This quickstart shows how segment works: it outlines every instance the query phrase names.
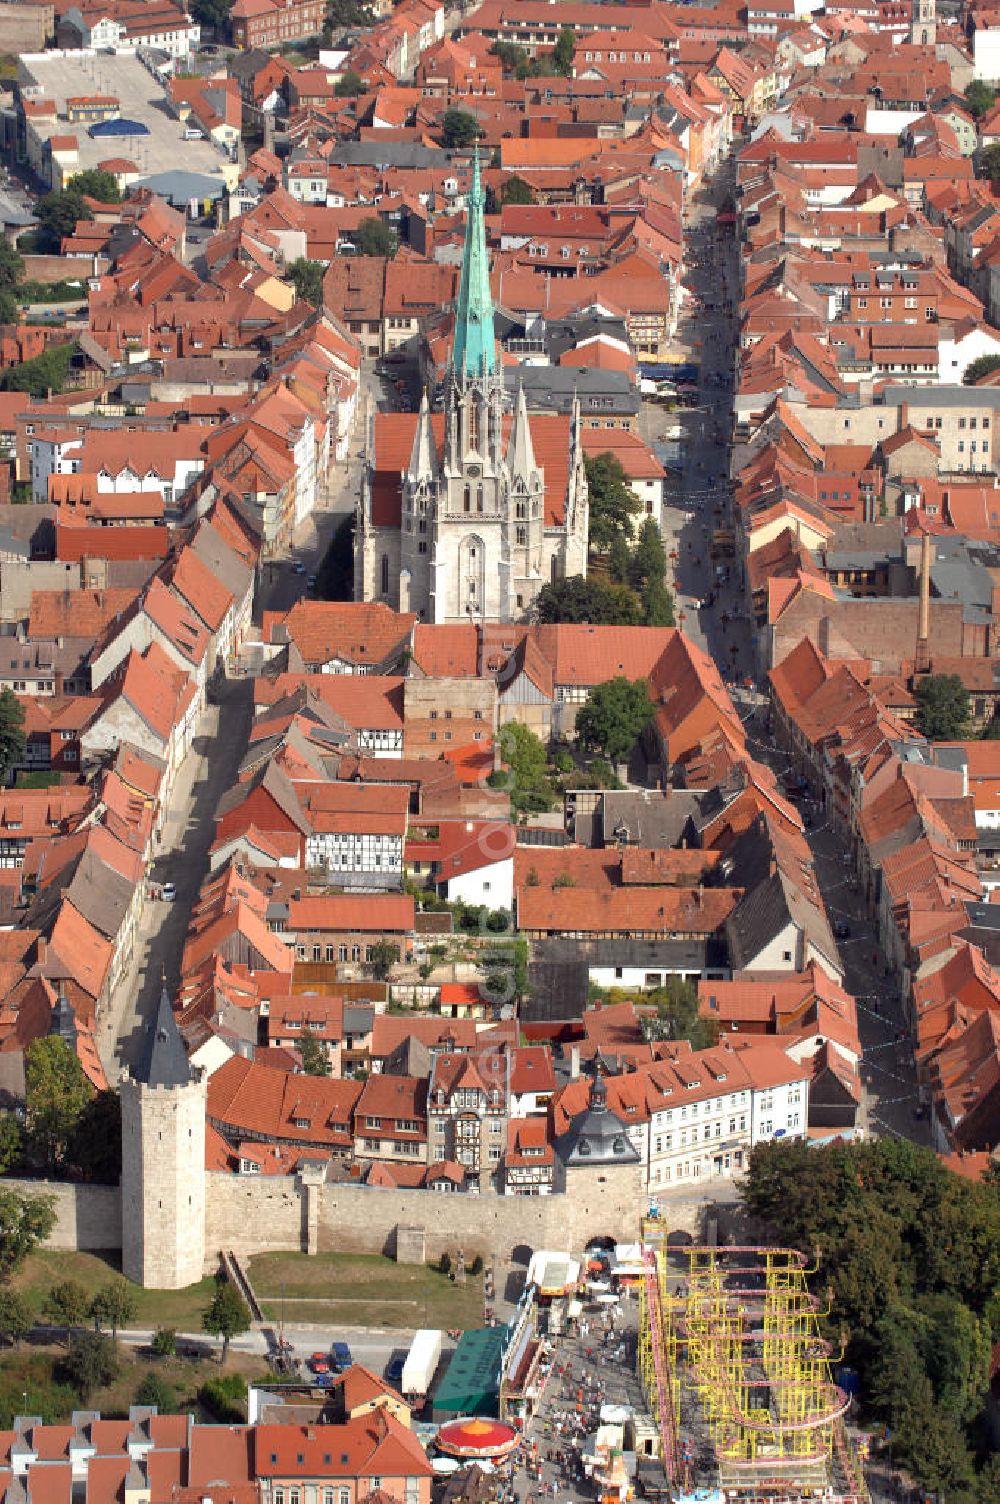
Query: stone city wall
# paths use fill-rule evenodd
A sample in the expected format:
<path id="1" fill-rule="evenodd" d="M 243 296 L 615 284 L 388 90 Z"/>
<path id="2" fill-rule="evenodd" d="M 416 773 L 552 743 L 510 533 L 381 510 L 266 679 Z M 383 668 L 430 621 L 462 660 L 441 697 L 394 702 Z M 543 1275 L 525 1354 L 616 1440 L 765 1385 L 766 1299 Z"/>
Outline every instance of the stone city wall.
<path id="1" fill-rule="evenodd" d="M 327 1184 L 301 1177 L 245 1177 L 209 1171 L 206 1199 L 206 1258 L 210 1265 L 222 1247 L 244 1256 L 274 1248 L 395 1254 L 396 1227 L 425 1229 L 427 1259 L 460 1246 L 469 1253 L 494 1253 L 506 1259 L 515 1246 L 581 1248 L 595 1235 L 635 1240 L 649 1200 L 636 1175 L 621 1169 L 604 1176 L 595 1170 L 575 1179 L 568 1194 L 532 1198 L 385 1190 L 350 1184 Z M 705 1203 L 696 1198 L 660 1198 L 662 1212 L 670 1228 L 698 1233 Z"/>
<path id="2" fill-rule="evenodd" d="M 1 1183 L 3 1188 L 28 1197 L 47 1196 L 55 1200 L 56 1224 L 46 1246 L 58 1250 L 91 1251 L 116 1251 L 122 1247 L 122 1223 L 120 1194 L 118 1187 L 15 1179 L 5 1177 Z"/>

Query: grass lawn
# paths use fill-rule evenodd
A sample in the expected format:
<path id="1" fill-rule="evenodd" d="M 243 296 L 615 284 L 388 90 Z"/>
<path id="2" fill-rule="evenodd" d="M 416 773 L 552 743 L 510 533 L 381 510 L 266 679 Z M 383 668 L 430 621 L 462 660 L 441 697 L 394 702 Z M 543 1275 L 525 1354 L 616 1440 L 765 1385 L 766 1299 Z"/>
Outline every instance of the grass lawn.
<path id="1" fill-rule="evenodd" d="M 482 1324 L 483 1297 L 481 1276 L 468 1276 L 463 1286 L 425 1265 L 398 1265 L 394 1260 L 378 1255 L 321 1254 L 313 1256 L 289 1253 L 257 1255 L 249 1263 L 250 1280 L 268 1318 L 280 1319 L 284 1295 L 284 1318 L 286 1323 L 338 1323 L 346 1326 L 471 1328 Z"/>
<path id="2" fill-rule="evenodd" d="M 110 1279 L 120 1274 L 120 1260 L 116 1253 L 98 1254 L 46 1251 L 40 1251 L 31 1255 L 12 1280 L 13 1286 L 21 1291 L 37 1314 L 52 1284 L 71 1279 L 77 1281 L 92 1295 Z M 210 1302 L 214 1289 L 214 1280 L 209 1277 L 195 1285 L 176 1291 L 147 1290 L 135 1285 L 130 1286 L 137 1303 L 137 1313 L 132 1325 L 141 1328 L 172 1327 L 184 1331 L 200 1331 L 202 1313 Z"/>

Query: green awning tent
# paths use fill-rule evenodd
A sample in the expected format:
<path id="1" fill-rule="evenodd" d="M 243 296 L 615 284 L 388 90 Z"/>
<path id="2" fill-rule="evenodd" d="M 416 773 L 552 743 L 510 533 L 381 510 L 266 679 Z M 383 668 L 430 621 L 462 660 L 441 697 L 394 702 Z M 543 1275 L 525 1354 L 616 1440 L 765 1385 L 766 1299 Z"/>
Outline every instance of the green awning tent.
<path id="1" fill-rule="evenodd" d="M 498 1416 L 502 1356 L 508 1333 L 504 1325 L 463 1332 L 433 1400 L 433 1420 L 445 1421 L 458 1416 Z"/>

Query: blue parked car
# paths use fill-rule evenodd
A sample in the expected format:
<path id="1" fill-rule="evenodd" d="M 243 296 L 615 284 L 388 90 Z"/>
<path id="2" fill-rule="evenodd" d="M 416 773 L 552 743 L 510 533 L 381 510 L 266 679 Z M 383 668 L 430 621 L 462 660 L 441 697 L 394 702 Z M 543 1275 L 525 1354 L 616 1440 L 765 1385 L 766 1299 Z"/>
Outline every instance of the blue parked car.
<path id="1" fill-rule="evenodd" d="M 401 1383 L 405 1361 L 405 1354 L 398 1353 L 393 1355 L 385 1369 L 385 1379 L 397 1389 Z"/>
<path id="2" fill-rule="evenodd" d="M 342 1341 L 337 1341 L 332 1344 L 330 1357 L 331 1367 L 334 1373 L 341 1373 L 353 1365 L 353 1358 L 348 1344 Z"/>

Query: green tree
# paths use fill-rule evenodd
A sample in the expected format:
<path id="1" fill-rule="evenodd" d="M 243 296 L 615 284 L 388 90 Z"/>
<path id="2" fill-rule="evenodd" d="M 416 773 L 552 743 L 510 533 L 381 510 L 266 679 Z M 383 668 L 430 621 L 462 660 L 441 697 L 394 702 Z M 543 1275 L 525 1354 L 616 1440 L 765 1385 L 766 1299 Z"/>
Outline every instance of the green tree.
<path id="1" fill-rule="evenodd" d="M 618 584 L 627 584 L 631 562 L 631 551 L 624 533 L 620 531 L 616 531 L 613 536 L 607 554 L 607 569 L 612 580 Z"/>
<path id="2" fill-rule="evenodd" d="M 105 169 L 93 168 L 78 172 L 70 181 L 67 191 L 91 198 L 102 203 L 111 204 L 119 203 L 122 197 L 116 177 Z"/>
<path id="3" fill-rule="evenodd" d="M 528 183 L 516 174 L 504 179 L 501 191 L 501 203 L 506 204 L 524 206 L 532 205 L 536 202 L 534 192 Z"/>
<path id="4" fill-rule="evenodd" d="M 500 730 L 499 747 L 501 758 L 510 770 L 510 794 L 512 808 L 519 813 L 535 813 L 548 810 L 552 806 L 553 792 L 548 776 L 545 747 L 539 738 L 528 728 L 516 722 L 509 722 Z"/>
<path id="5" fill-rule="evenodd" d="M 315 307 L 319 307 L 323 301 L 323 280 L 325 267 L 320 263 L 306 258 L 298 258 L 287 267 L 287 276 L 293 287 L 297 298 L 310 303 Z"/>
<path id="6" fill-rule="evenodd" d="M 233 0 L 191 0 L 189 11 L 191 16 L 203 26 L 209 28 L 216 35 L 224 34 L 228 26 Z"/>
<path id="7" fill-rule="evenodd" d="M 977 384 L 982 378 L 1000 369 L 1000 354 L 985 354 L 970 362 L 966 368 L 962 378 L 964 384 L 970 386 Z"/>
<path id="8" fill-rule="evenodd" d="M 94 1090 L 85 1075 L 76 1055 L 58 1034 L 30 1041 L 25 1053 L 25 1119 L 29 1155 L 48 1171 L 63 1169 L 69 1145 L 74 1137 L 78 1122 L 94 1095 Z"/>
<path id="9" fill-rule="evenodd" d="M 392 259 L 395 255 L 398 248 L 398 238 L 393 229 L 376 216 L 369 216 L 362 220 L 352 235 L 352 240 L 358 254 L 365 256 L 377 256 Z"/>
<path id="10" fill-rule="evenodd" d="M 10 770 L 23 758 L 26 746 L 26 736 L 24 731 L 25 711 L 17 697 L 9 687 L 4 687 L 0 692 L 0 781 L 5 781 Z"/>
<path id="11" fill-rule="evenodd" d="M 331 1072 L 330 1060 L 324 1044 L 309 1028 L 305 1029 L 299 1042 L 299 1051 L 303 1073 L 319 1077 L 329 1076 Z"/>
<path id="12" fill-rule="evenodd" d="M 943 741 L 963 739 L 969 731 L 969 697 L 959 677 L 953 674 L 930 674 L 917 679 L 914 691 L 917 707 L 915 721 L 920 732 L 930 740 Z"/>
<path id="13" fill-rule="evenodd" d="M 652 581 L 663 583 L 667 564 L 667 557 L 659 527 L 653 518 L 649 517 L 644 520 L 635 549 L 633 551 L 630 564 L 630 582 L 635 588 L 640 589 Z"/>
<path id="14" fill-rule="evenodd" d="M 392 967 L 399 962 L 399 945 L 387 938 L 381 938 L 369 947 L 366 963 L 374 978 L 385 981 L 390 974 Z"/>
<path id="15" fill-rule="evenodd" d="M 133 1403 L 142 1406 L 155 1406 L 159 1414 L 174 1414 L 177 1410 L 177 1393 L 175 1387 L 157 1373 L 149 1372 L 142 1379 L 135 1392 Z"/>
<path id="16" fill-rule="evenodd" d="M 1000 716 L 994 714 L 981 733 L 981 740 L 1000 740 Z"/>
<path id="17" fill-rule="evenodd" d="M 526 59 L 526 54 L 523 48 L 514 43 L 498 40 L 490 46 L 490 52 L 500 60 L 503 71 L 507 74 L 515 73 L 518 68 Z"/>
<path id="18" fill-rule="evenodd" d="M 114 1382 L 119 1372 L 119 1357 L 116 1343 L 107 1334 L 95 1332 L 79 1332 L 72 1339 L 67 1352 L 59 1365 L 59 1375 L 76 1389 L 82 1401 L 86 1403 L 95 1391 Z"/>
<path id="19" fill-rule="evenodd" d="M 52 1197 L 26 1197 L 0 1185 L 0 1282 L 8 1281 L 32 1251 L 48 1238 L 55 1224 L 56 1216 Z"/>
<path id="20" fill-rule="evenodd" d="M 976 120 L 980 119 L 992 106 L 996 98 L 996 90 L 982 80 L 972 80 L 964 91 L 964 98 L 970 112 Z"/>
<path id="21" fill-rule="evenodd" d="M 10 391 L 23 392 L 39 398 L 62 392 L 67 382 L 73 358 L 78 348 L 75 341 L 55 345 L 51 345 L 39 355 L 18 365 L 9 367 L 0 372 L 0 391 Z"/>
<path id="22" fill-rule="evenodd" d="M 322 35 L 328 41 L 334 32 L 347 28 L 358 28 L 369 27 L 375 24 L 375 18 L 370 9 L 358 0 L 328 0 Z"/>
<path id="23" fill-rule="evenodd" d="M 127 1326 L 136 1317 L 137 1305 L 135 1293 L 124 1278 L 119 1277 L 107 1282 L 93 1297 L 90 1308 L 90 1313 L 99 1326 L 109 1326 L 116 1341 L 120 1329 Z"/>
<path id="24" fill-rule="evenodd" d="M 641 596 L 643 612 L 643 624 L 648 626 L 663 627 L 671 627 L 675 625 L 674 603 L 672 595 L 661 580 L 651 579 L 643 588 Z"/>
<path id="25" fill-rule="evenodd" d="M 0 242 L 0 323 L 13 323 L 19 321 L 18 287 L 23 277 L 24 271 L 23 259 L 14 247 L 4 240 Z"/>
<path id="26" fill-rule="evenodd" d="M 16 1347 L 23 1338 L 27 1336 L 34 1326 L 34 1318 L 30 1308 L 21 1293 L 9 1288 L 0 1288 L 0 1338 Z"/>
<path id="27" fill-rule="evenodd" d="M 537 620 L 542 623 L 575 622 L 615 625 L 638 625 L 641 621 L 640 603 L 634 593 L 625 586 L 608 585 L 580 576 L 568 576 L 544 585 L 536 598 L 534 612 Z"/>
<path id="28" fill-rule="evenodd" d="M 989 178 L 994 185 L 1000 183 L 1000 142 L 987 147 L 980 153 L 979 162 L 979 170 L 980 176 Z"/>
<path id="29" fill-rule="evenodd" d="M 354 513 L 343 518 L 334 532 L 317 574 L 316 597 L 325 600 L 348 601 L 353 600 L 354 542 Z"/>
<path id="30" fill-rule="evenodd" d="M 90 1314 L 91 1302 L 86 1289 L 78 1280 L 67 1279 L 52 1286 L 45 1297 L 41 1307 L 42 1315 L 51 1325 L 66 1328 L 69 1333 L 85 1325 Z"/>
<path id="31" fill-rule="evenodd" d="M 628 477 L 619 459 L 609 452 L 584 457 L 589 495 L 589 542 L 591 547 L 601 553 L 607 552 L 616 534 L 621 532 L 627 539 L 632 537 L 633 519 L 641 510 L 641 502 L 629 484 Z"/>
<path id="32" fill-rule="evenodd" d="M 251 1314 L 240 1292 L 226 1280 L 218 1280 L 211 1304 L 203 1312 L 202 1327 L 208 1334 L 222 1338 L 221 1363 L 225 1362 L 232 1338 L 249 1330 L 251 1323 Z"/>
<path id="33" fill-rule="evenodd" d="M 444 146 L 450 149 L 464 149 L 473 145 L 483 133 L 475 115 L 469 111 L 455 107 L 450 107 L 445 111 L 442 121 L 442 137 Z"/>
<path id="34" fill-rule="evenodd" d="M 562 28 L 554 49 L 552 55 L 553 66 L 558 73 L 567 77 L 571 76 L 573 69 L 573 62 L 576 43 L 576 36 L 574 30 L 568 26 Z"/>
<path id="35" fill-rule="evenodd" d="M 64 1167 L 84 1180 L 105 1185 L 118 1185 L 121 1173 L 121 1100 L 117 1091 L 109 1089 L 94 1094 L 84 1106 L 70 1134 L 65 1155 Z"/>
<path id="36" fill-rule="evenodd" d="M 152 1351 L 157 1356 L 164 1357 L 175 1356 L 177 1348 L 177 1334 L 173 1328 L 162 1327 L 157 1329 L 154 1333 L 151 1344 Z"/>
<path id="37" fill-rule="evenodd" d="M 6 1174 L 21 1160 L 24 1147 L 24 1134 L 17 1116 L 11 1111 L 0 1112 L 0 1174 Z"/>
<path id="38" fill-rule="evenodd" d="M 354 69 L 347 69 L 335 85 L 335 97 L 340 98 L 355 98 L 365 93 L 367 86 L 363 78 Z"/>
<path id="39" fill-rule="evenodd" d="M 643 994 L 641 1003 L 655 1006 L 656 1014 L 643 1016 L 642 1025 L 646 1040 L 688 1040 L 695 1049 L 708 1048 L 718 1040 L 718 1023 L 714 1020 L 701 1017 L 699 1013 L 699 1000 L 696 985 L 679 977 L 669 976 L 664 986 Z"/>
<path id="40" fill-rule="evenodd" d="M 577 714 L 576 731 L 581 744 L 589 750 L 603 755 L 613 762 L 619 762 L 627 757 L 652 718 L 654 711 L 646 679 L 629 680 L 621 675 L 594 687 L 587 702 Z"/>
<path id="41" fill-rule="evenodd" d="M 62 240 L 74 232 L 77 222 L 84 217 L 84 206 L 81 194 L 68 190 L 50 192 L 39 199 L 35 212 L 41 228 L 53 249 L 58 249 Z"/>

